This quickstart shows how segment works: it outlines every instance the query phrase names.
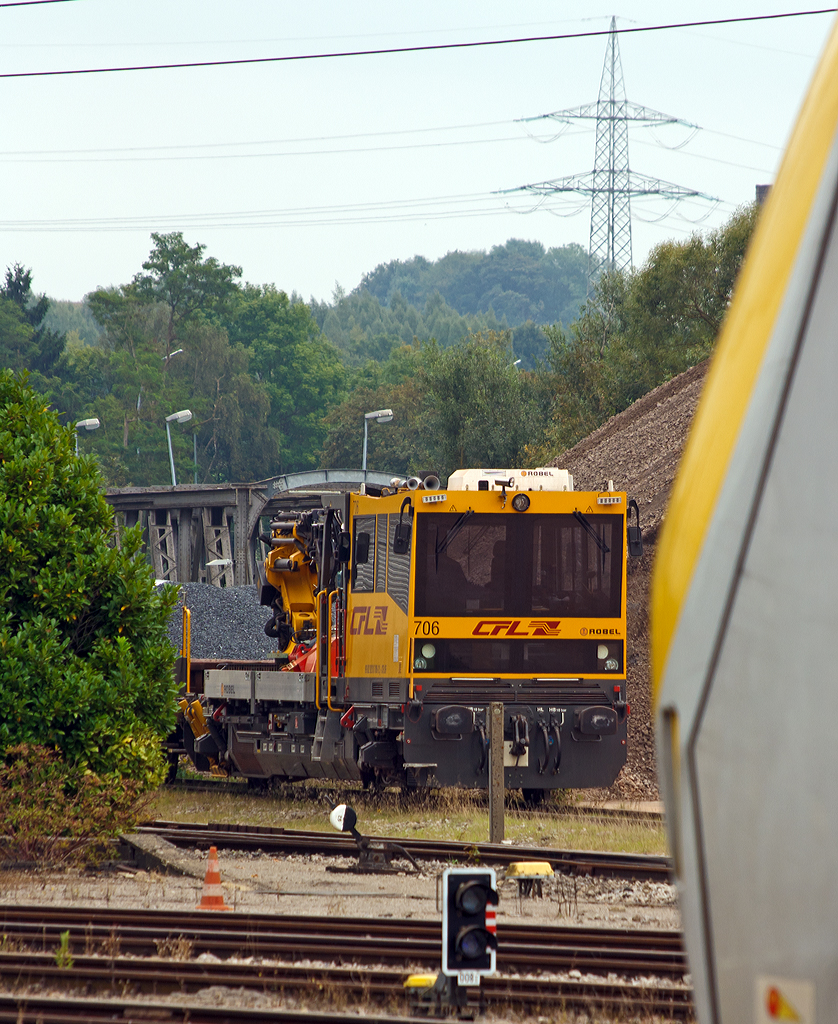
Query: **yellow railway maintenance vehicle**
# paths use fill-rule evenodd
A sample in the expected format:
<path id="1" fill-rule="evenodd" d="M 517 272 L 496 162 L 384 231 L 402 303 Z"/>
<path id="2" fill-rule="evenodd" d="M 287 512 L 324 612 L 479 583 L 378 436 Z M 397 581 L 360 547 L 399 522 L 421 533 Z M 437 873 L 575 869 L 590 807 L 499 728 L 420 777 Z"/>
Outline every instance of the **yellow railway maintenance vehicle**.
<path id="1" fill-rule="evenodd" d="M 258 780 L 355 779 L 374 784 L 488 786 L 488 704 L 504 703 L 505 782 L 534 802 L 548 789 L 610 785 L 626 760 L 626 556 L 641 550 L 638 507 L 619 491 L 575 492 L 567 471 L 548 468 L 528 470 L 465 470 L 454 473 L 443 490 L 433 474 L 394 483 L 377 494 L 337 493 L 314 496 L 310 508 L 279 513 L 261 539 L 271 548 L 260 570 L 260 601 L 273 611 L 265 630 L 278 641 L 273 662 L 194 662 L 181 673 L 190 686 L 182 701 L 185 746 L 198 766 Z"/>
<path id="2" fill-rule="evenodd" d="M 652 647 L 659 762 L 699 1021 L 703 1024 L 767 1024 L 772 1021 L 832 1022 L 838 1019 L 838 743 L 833 713 L 838 563 L 838 398 L 838 29 L 834 29 L 754 234 L 674 487 L 656 559 L 652 606 Z"/>

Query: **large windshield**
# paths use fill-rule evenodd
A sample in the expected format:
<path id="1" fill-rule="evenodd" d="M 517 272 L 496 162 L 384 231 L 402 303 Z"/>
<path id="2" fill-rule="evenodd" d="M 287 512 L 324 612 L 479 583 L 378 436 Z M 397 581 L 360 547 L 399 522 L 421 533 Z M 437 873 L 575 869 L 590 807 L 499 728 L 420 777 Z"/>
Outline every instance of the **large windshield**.
<path id="1" fill-rule="evenodd" d="M 415 613 L 419 616 L 482 616 L 488 613 L 527 617 L 546 614 L 568 617 L 620 617 L 623 519 L 620 515 L 432 513 L 417 515 Z"/>

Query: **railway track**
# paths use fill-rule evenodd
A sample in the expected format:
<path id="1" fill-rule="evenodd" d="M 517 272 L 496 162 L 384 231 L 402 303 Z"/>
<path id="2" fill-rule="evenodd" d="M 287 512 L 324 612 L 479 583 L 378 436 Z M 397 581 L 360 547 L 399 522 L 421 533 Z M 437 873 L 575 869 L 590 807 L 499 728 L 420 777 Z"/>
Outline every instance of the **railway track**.
<path id="1" fill-rule="evenodd" d="M 119 1019 L 149 1019 L 150 1003 L 131 1002 L 141 995 L 179 994 L 180 999 L 212 987 L 304 1002 L 309 1022 L 319 1019 L 315 1011 L 329 1005 L 331 1019 L 342 1019 L 333 1010 L 369 1003 L 389 1010 L 402 1004 L 405 972 L 439 967 L 441 930 L 438 922 L 355 919 L 330 920 L 272 915 L 172 912 L 19 906 L 0 908 L 0 929 L 7 952 L 0 953 L 1 987 L 26 993 L 0 999 L 0 1022 L 113 1019 L 114 1003 L 100 997 L 119 992 Z M 498 976 L 483 978 L 482 995 L 487 1007 L 536 1014 L 559 1009 L 583 1009 L 611 1015 L 644 1014 L 679 1020 L 692 1015 L 692 992 L 683 977 L 687 969 L 679 933 L 622 929 L 548 928 L 503 924 L 498 926 Z M 68 993 L 99 994 L 97 1002 L 79 1001 L 79 1016 L 61 1015 L 73 1007 L 43 999 L 43 989 Z M 253 1017 L 235 1012 L 236 1019 L 297 1021 L 297 1010 L 284 1006 Z M 188 1001 L 191 1022 L 219 1020 L 216 1010 Z M 180 1020 L 181 1009 L 169 1002 L 154 1013 L 154 1019 Z M 55 955 L 66 932 L 63 968 Z M 206 953 L 215 954 L 211 963 L 194 959 Z"/>
<path id="2" fill-rule="evenodd" d="M 39 992 L 60 990 L 104 997 L 114 992 L 136 999 L 138 995 L 195 995 L 208 988 L 226 988 L 256 994 L 291 995 L 308 1008 L 369 1005 L 392 1007 L 403 1001 L 405 972 L 386 969 L 367 971 L 343 967 L 301 967 L 285 964 L 202 963 L 154 959 L 144 961 L 130 958 L 74 957 L 72 971 L 56 966 L 54 955 L 39 953 L 0 954 L 0 981 L 6 986 L 25 986 Z M 692 989 L 686 984 L 664 985 L 651 983 L 641 987 L 627 981 L 509 976 L 484 977 L 481 987 L 484 1004 L 496 1011 L 512 1006 L 531 1015 L 562 1009 L 582 1009 L 616 1016 L 639 1013 L 679 1018 L 688 1016 L 692 1010 Z"/>
<path id="3" fill-rule="evenodd" d="M 588 851 L 566 851 L 537 847 L 420 839 L 400 839 L 396 841 L 418 861 L 471 862 L 500 867 L 522 860 L 549 861 L 554 870 L 566 874 L 634 880 L 671 881 L 671 862 L 664 856 Z M 287 854 L 296 853 L 356 857 L 357 847 L 352 837 L 344 834 L 223 823 L 191 824 L 156 820 L 136 830 L 141 833 L 152 834 L 177 846 L 243 850 L 252 852 L 258 850 L 268 854 Z M 374 841 L 385 843 L 387 839 L 375 837 Z"/>
<path id="4" fill-rule="evenodd" d="M 219 958 L 244 957 L 328 960 L 334 964 L 398 966 L 403 969 L 434 969 L 440 962 L 441 931 L 439 921 L 319 917 L 242 913 L 124 910 L 30 906 L 1 906 L 0 929 L 5 943 L 52 953 L 61 942 L 61 934 L 69 931 L 68 950 L 73 956 L 93 954 L 150 956 L 178 942 L 188 945 L 192 957 L 210 953 Z M 497 967 L 503 972 L 564 971 L 576 970 L 596 975 L 649 976 L 681 980 L 688 971 L 681 935 L 672 931 L 523 925 L 499 923 Z"/>

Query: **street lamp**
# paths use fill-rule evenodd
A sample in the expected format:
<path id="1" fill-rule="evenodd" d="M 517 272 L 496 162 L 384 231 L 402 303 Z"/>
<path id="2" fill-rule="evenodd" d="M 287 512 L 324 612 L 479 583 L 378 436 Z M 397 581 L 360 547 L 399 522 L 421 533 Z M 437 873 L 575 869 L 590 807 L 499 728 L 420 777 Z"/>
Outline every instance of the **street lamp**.
<path id="1" fill-rule="evenodd" d="M 187 409 L 172 414 L 165 418 L 168 443 L 168 450 L 170 462 L 172 481 L 172 486 L 177 486 L 171 439 L 170 426 L 170 422 L 184 423 L 188 421 L 192 418 L 192 412 Z"/>
<path id="2" fill-rule="evenodd" d="M 90 418 L 82 420 L 76 422 L 75 427 L 75 455 L 78 456 L 79 452 L 79 430 L 84 429 L 90 431 L 100 428 L 100 422 L 98 418 Z"/>
<path id="3" fill-rule="evenodd" d="M 386 423 L 392 421 L 394 415 L 392 409 L 382 409 L 370 412 L 364 414 L 364 436 L 362 466 L 362 471 L 365 476 L 367 463 L 368 433 L 368 425 L 371 419 L 380 424 Z M 365 478 L 361 485 L 361 494 L 365 493 Z"/>

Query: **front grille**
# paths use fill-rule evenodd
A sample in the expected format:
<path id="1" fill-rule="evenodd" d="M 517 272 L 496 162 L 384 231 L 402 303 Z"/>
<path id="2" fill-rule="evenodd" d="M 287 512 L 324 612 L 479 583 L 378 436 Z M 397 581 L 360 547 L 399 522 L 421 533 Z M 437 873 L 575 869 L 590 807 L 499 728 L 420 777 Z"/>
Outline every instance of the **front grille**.
<path id="1" fill-rule="evenodd" d="M 563 704 L 608 705 L 610 701 L 599 683 L 585 683 L 580 680 L 481 679 L 455 679 L 437 680 L 422 679 L 422 692 L 425 702 L 436 702 L 471 704 L 485 704 L 490 702 L 539 704 L 546 702 Z"/>

